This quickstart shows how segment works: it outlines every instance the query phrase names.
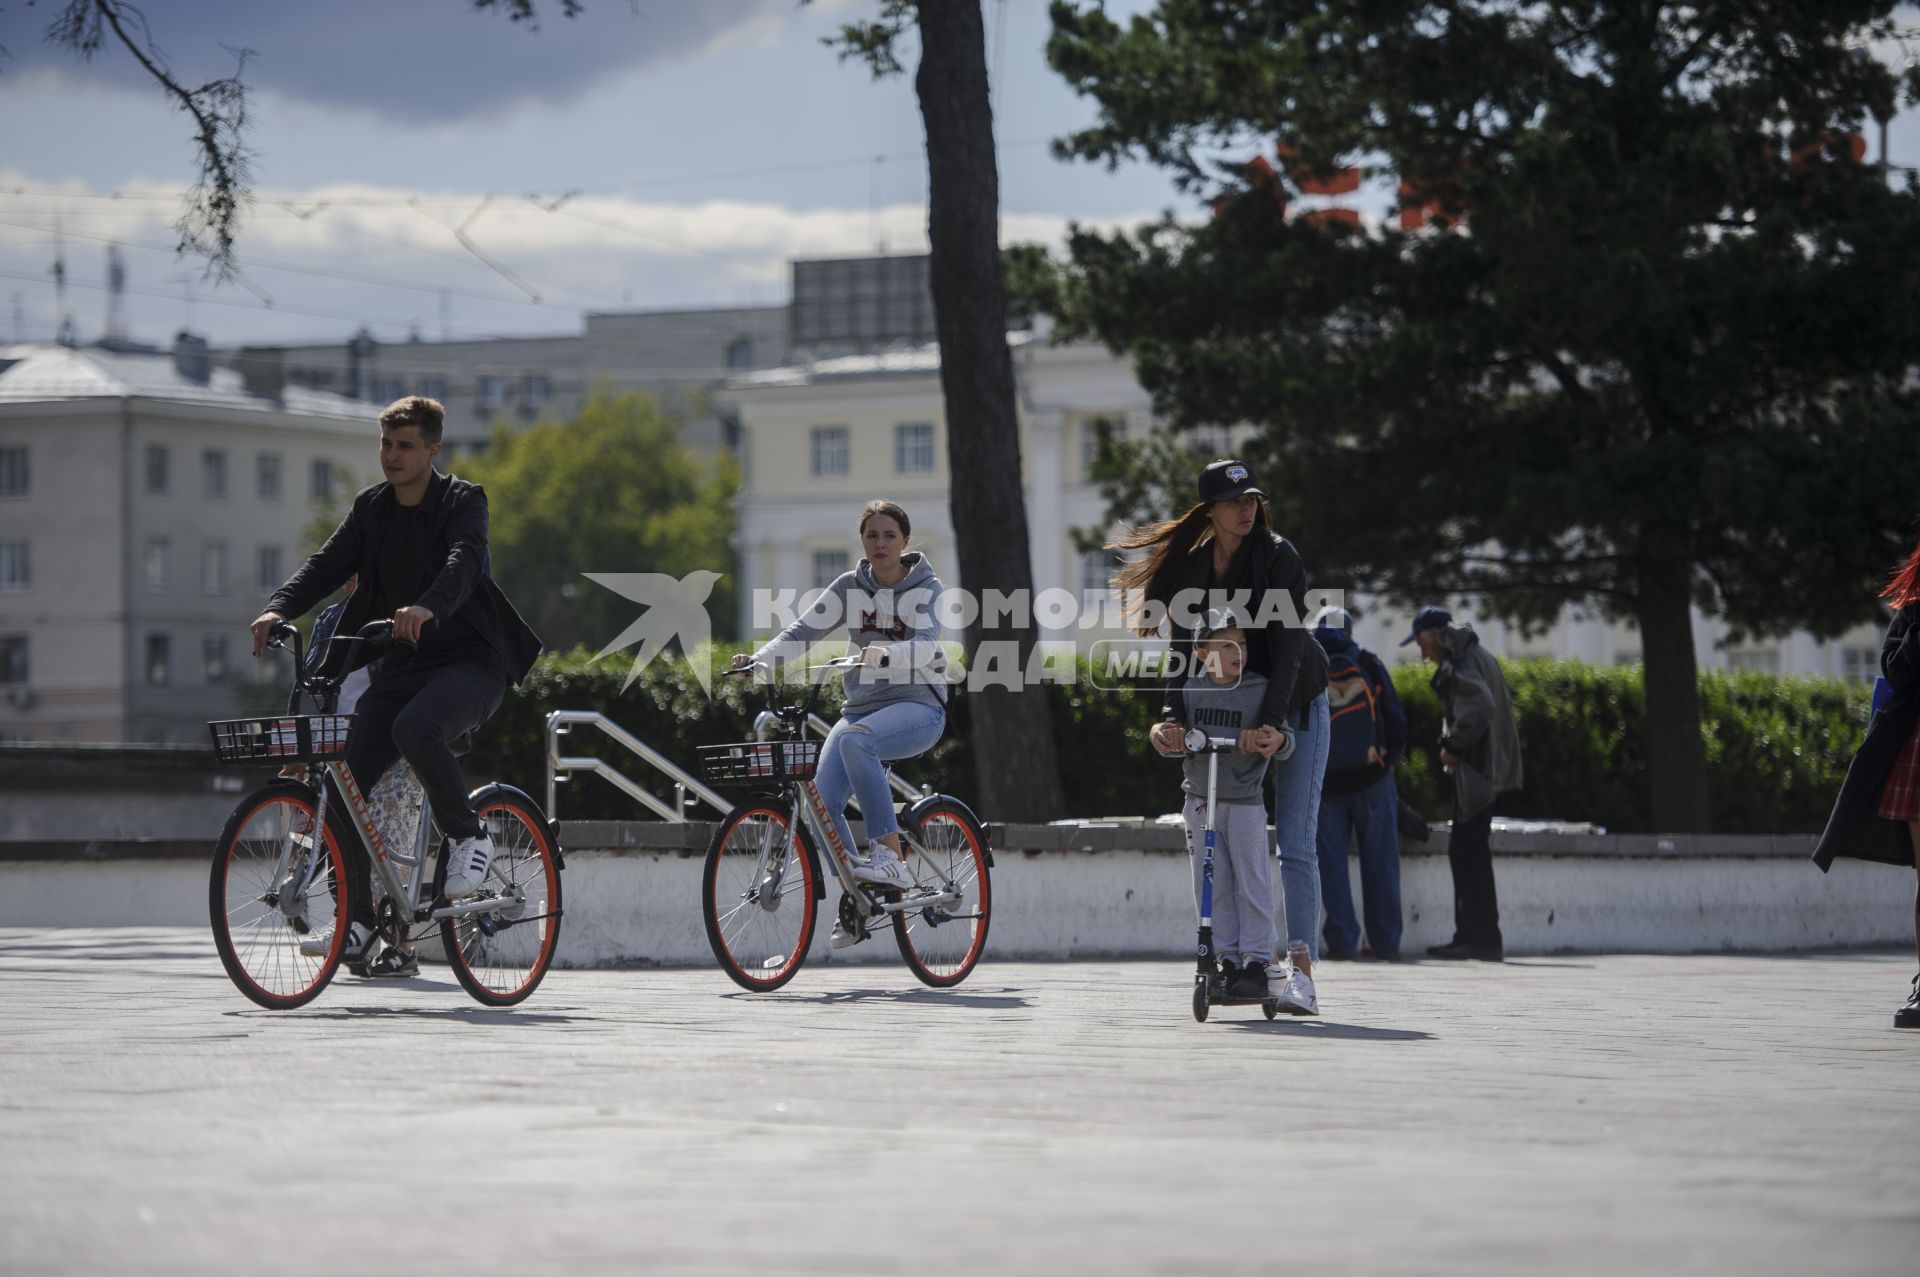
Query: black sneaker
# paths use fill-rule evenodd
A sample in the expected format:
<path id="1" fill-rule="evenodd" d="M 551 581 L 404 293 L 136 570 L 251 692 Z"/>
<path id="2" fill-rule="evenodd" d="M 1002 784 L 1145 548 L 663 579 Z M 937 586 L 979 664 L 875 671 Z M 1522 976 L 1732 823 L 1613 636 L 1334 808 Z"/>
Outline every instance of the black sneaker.
<path id="1" fill-rule="evenodd" d="M 415 952 L 395 947 L 388 947 L 372 960 L 364 964 L 355 974 L 368 978 L 406 978 L 418 976 L 420 971 L 419 961 Z"/>
<path id="2" fill-rule="evenodd" d="M 1269 986 L 1266 965 L 1258 961 L 1248 961 L 1228 983 L 1228 995 L 1234 999 L 1263 1000 L 1268 996 Z"/>
<path id="3" fill-rule="evenodd" d="M 1228 997 L 1231 984 L 1238 974 L 1238 964 L 1230 959 L 1223 959 L 1218 963 L 1216 972 L 1210 980 L 1211 995 L 1216 999 Z"/>
<path id="4" fill-rule="evenodd" d="M 1920 1028 L 1920 975 L 1916 975 L 1913 982 L 1913 991 L 1907 1002 L 1895 1012 L 1894 1027 L 1899 1028 Z"/>

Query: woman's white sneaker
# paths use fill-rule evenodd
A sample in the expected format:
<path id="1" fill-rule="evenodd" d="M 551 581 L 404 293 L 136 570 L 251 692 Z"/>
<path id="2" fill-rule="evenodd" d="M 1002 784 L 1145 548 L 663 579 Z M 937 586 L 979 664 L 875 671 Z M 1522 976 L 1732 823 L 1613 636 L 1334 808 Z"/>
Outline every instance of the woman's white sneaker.
<path id="1" fill-rule="evenodd" d="M 362 959 L 374 940 L 372 928 L 355 921 L 350 926 L 342 957 L 342 962 L 353 962 Z M 312 957 L 325 957 L 333 942 L 333 931 L 310 935 L 300 942 L 299 950 L 302 955 Z"/>
<path id="2" fill-rule="evenodd" d="M 476 837 L 462 838 L 453 841 L 448 852 L 447 867 L 444 888 L 446 898 L 450 901 L 458 900 L 478 892 L 484 882 L 493 856 L 493 844 L 484 833 Z"/>
<path id="3" fill-rule="evenodd" d="M 858 881 L 905 891 L 914 885 L 911 875 L 901 857 L 883 844 L 874 846 L 867 862 L 863 864 L 856 863 L 853 868 L 853 877 Z"/>
<path id="4" fill-rule="evenodd" d="M 1290 963 L 1275 963 L 1268 968 L 1270 994 L 1282 1010 L 1297 1016 L 1318 1016 L 1316 992 L 1312 979 Z"/>

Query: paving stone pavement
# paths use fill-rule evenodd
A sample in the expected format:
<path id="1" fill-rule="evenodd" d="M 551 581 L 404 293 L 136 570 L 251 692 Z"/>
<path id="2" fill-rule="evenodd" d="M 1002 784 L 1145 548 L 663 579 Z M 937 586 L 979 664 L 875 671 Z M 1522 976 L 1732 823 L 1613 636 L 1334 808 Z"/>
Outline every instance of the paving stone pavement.
<path id="1" fill-rule="evenodd" d="M 922 990 L 901 966 L 810 967 L 779 995 L 742 995 L 715 970 L 557 971 L 522 1009 L 482 1009 L 440 969 L 403 983 L 341 980 L 298 1013 L 257 1011 L 228 985 L 204 933 L 144 930 L 0 931 L 0 1273 L 887 1273 L 1410 1274 L 1673 1273 L 1913 1274 L 1920 1266 L 1920 1034 L 1889 1027 L 1914 965 L 1910 955 L 1535 958 L 1490 964 L 1326 965 L 1322 1019 L 1266 1023 L 1255 1008 L 1217 1008 L 1210 1024 L 1192 1022 L 1184 964 L 985 964 L 957 991 Z"/>

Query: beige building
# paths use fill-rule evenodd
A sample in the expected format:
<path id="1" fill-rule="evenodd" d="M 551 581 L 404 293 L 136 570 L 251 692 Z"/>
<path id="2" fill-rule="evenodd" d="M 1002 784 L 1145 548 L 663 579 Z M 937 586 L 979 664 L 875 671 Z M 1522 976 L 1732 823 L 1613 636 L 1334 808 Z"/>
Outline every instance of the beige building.
<path id="1" fill-rule="evenodd" d="M 290 657 L 254 663 L 245 626 L 302 558 L 305 532 L 318 504 L 331 505 L 377 475 L 377 433 L 368 404 L 292 385 L 276 398 L 251 393 L 238 372 L 210 368 L 205 344 L 186 338 L 173 354 L 40 345 L 0 347 L 0 739 L 40 741 L 206 742 L 205 720 L 234 715 L 248 683 L 261 679 L 284 688 Z"/>
<path id="2" fill-rule="evenodd" d="M 743 489 L 738 503 L 743 633 L 764 633 L 767 618 L 754 616 L 755 591 L 807 591 L 828 582 L 859 559 L 856 516 L 867 499 L 885 498 L 899 501 L 914 519 L 913 539 L 948 586 L 964 586 L 955 555 L 948 499 L 947 440 L 936 345 L 923 345 L 887 353 L 833 358 L 736 378 L 720 397 L 739 415 Z M 1105 419 L 1122 431 L 1144 431 L 1151 419 L 1149 401 L 1124 362 L 1091 343 L 1055 346 L 1020 333 L 1011 336 L 1035 594 L 1053 591 L 1076 608 L 1105 596 L 1113 565 L 1109 555 L 1077 551 L 1072 532 L 1105 526 L 1105 503 L 1091 473 L 1098 420 Z M 1045 626 L 1054 638 L 1109 638 L 1117 629 Z"/>

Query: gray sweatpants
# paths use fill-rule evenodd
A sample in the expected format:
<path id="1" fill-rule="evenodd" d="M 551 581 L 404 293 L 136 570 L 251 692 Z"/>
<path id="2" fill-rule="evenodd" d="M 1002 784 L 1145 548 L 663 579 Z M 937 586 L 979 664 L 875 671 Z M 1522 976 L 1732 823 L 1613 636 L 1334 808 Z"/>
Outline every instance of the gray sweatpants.
<path id="1" fill-rule="evenodd" d="M 1244 965 L 1249 959 L 1265 963 L 1274 958 L 1276 937 L 1265 805 L 1258 802 L 1216 805 L 1212 906 L 1214 950 L 1218 956 Z M 1205 799 L 1189 797 L 1183 809 L 1189 850 L 1192 858 L 1196 911 L 1200 906 L 1204 861 Z"/>

